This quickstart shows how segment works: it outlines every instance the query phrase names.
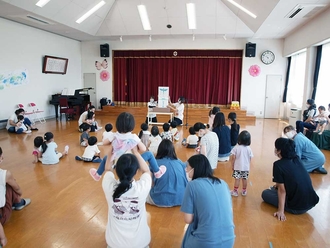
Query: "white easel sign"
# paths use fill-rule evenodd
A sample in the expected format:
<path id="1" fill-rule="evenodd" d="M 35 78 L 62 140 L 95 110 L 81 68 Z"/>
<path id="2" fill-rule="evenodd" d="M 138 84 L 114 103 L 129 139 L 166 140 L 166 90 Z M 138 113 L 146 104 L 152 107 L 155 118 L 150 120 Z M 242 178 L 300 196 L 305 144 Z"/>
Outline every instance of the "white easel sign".
<path id="1" fill-rule="evenodd" d="M 168 104 L 169 96 L 169 87 L 160 86 L 159 88 L 158 86 L 158 107 L 162 108 L 166 108 Z"/>

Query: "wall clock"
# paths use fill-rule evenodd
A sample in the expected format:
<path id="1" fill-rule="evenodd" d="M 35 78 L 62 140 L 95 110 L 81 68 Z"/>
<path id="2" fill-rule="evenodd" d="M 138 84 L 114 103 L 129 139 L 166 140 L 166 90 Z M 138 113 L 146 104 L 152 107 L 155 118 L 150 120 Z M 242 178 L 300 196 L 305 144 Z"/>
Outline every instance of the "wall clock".
<path id="1" fill-rule="evenodd" d="M 268 65 L 274 62 L 275 58 L 275 57 L 274 53 L 268 50 L 264 51 L 261 55 L 261 60 L 264 64 Z"/>

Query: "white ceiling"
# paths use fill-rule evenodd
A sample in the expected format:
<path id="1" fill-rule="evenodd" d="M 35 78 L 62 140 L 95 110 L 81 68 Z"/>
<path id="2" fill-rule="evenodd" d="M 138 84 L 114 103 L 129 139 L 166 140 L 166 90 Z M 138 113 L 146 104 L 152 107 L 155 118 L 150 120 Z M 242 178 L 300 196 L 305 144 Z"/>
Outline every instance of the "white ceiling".
<path id="1" fill-rule="evenodd" d="M 79 25 L 75 21 L 101 0 L 52 0 L 42 8 L 35 5 L 38 0 L 0 0 L 0 17 L 11 20 L 81 41 L 103 39 L 118 40 L 121 35 L 124 39 L 145 39 L 151 35 L 155 38 L 191 38 L 193 34 L 198 38 L 216 38 L 225 36 L 229 38 L 264 38 L 271 39 L 284 38 L 293 31 L 306 23 L 330 6 L 330 0 L 235 0 L 240 4 L 258 16 L 256 20 L 234 6 L 226 0 L 107 0 L 104 6 Z M 189 2 L 196 3 L 197 30 L 188 30 L 185 5 Z M 137 8 L 140 3 L 146 5 L 152 29 L 148 31 L 143 30 Z M 304 5 L 304 9 L 293 19 L 286 18 L 286 15 L 298 4 Z M 315 4 L 325 4 L 315 14 L 309 17 L 303 17 L 310 10 L 314 9 Z M 48 25 L 29 19 L 27 15 L 40 19 L 49 23 Z M 172 25 L 171 29 L 166 28 L 168 24 Z"/>

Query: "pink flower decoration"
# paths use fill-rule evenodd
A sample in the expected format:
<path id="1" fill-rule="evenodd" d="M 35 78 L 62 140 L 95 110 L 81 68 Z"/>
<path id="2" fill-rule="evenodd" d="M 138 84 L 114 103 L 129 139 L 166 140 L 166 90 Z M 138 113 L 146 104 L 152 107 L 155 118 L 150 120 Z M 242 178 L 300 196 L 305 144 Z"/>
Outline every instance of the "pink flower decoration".
<path id="1" fill-rule="evenodd" d="M 259 66 L 257 65 L 252 65 L 249 69 L 249 74 L 254 77 L 259 76 L 260 72 L 261 71 Z"/>
<path id="2" fill-rule="evenodd" d="M 110 73 L 106 70 L 104 70 L 100 72 L 100 79 L 103 81 L 108 81 L 110 77 Z"/>

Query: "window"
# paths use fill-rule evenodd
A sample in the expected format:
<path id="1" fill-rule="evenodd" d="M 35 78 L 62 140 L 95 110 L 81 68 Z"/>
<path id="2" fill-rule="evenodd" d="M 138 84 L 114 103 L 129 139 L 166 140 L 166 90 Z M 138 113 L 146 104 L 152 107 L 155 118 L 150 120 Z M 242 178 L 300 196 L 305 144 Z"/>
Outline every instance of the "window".
<path id="1" fill-rule="evenodd" d="M 288 88 L 287 99 L 289 103 L 298 107 L 301 107 L 303 97 L 304 89 L 305 72 L 306 62 L 306 53 L 305 51 L 298 54 L 292 56 L 291 61 L 291 66 L 289 78 Z"/>
<path id="2" fill-rule="evenodd" d="M 330 72 L 329 68 L 330 62 L 330 43 L 328 43 L 323 45 L 322 50 L 322 55 L 320 65 L 319 75 L 315 101 L 318 106 L 322 105 L 327 109 L 328 109 L 328 105 L 330 102 L 330 90 L 329 92 L 330 86 Z"/>

